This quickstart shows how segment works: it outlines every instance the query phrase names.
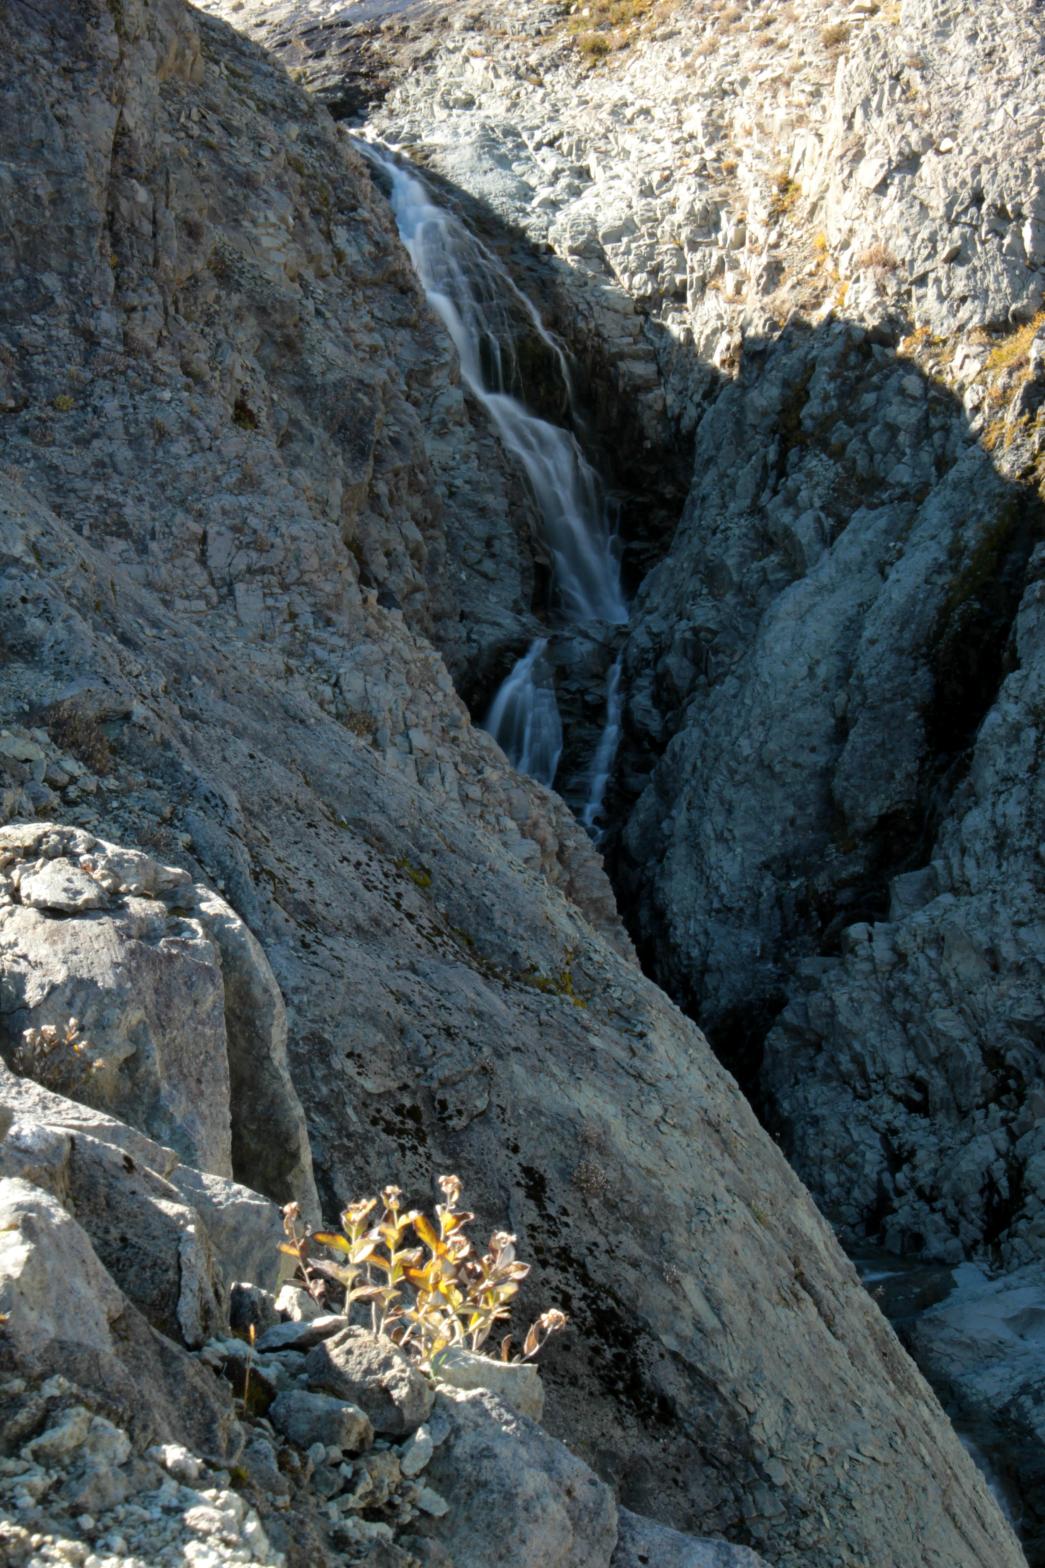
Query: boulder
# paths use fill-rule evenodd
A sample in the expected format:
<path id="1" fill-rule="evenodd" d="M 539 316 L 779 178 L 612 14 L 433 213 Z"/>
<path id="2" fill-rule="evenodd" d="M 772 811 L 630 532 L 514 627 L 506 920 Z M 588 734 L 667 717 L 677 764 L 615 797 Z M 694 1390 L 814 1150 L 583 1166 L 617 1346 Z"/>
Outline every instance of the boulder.
<path id="1" fill-rule="evenodd" d="M 746 1547 L 733 1545 L 721 1540 L 700 1539 L 683 1534 L 622 1508 L 618 1514 L 618 1539 L 609 1568 L 768 1568 L 766 1560 Z"/>
<path id="2" fill-rule="evenodd" d="M 309 1392 L 301 1388 L 280 1393 L 268 1409 L 267 1416 L 272 1425 L 303 1450 L 317 1443 L 355 1454 L 369 1448 L 374 1439 L 374 1430 L 368 1417 L 356 1406 L 328 1395 Z"/>
<path id="3" fill-rule="evenodd" d="M 434 1371 L 437 1384 L 445 1384 L 458 1389 L 485 1389 L 497 1395 L 515 1409 L 537 1422 L 541 1420 L 544 1408 L 544 1391 L 537 1368 L 533 1363 L 506 1363 L 452 1345 L 439 1356 Z"/>
<path id="4" fill-rule="evenodd" d="M 156 1327 L 188 1344 L 200 1344 L 225 1322 L 230 1284 L 245 1277 L 274 1287 L 279 1273 L 280 1213 L 271 1202 L 231 1181 L 178 1165 L 175 1154 L 103 1113 L 70 1101 L 0 1067 L 0 1106 L 12 1112 L 13 1121 L 0 1147 L 0 1174 L 19 1177 L 44 1187 L 75 1215 L 123 1291 Z"/>
<path id="5" fill-rule="evenodd" d="M 76 829 L 34 822 L 0 827 L 0 867 L 17 902 L 0 901 L 0 935 L 10 1036 L 75 1017 L 90 1048 L 74 1069 L 63 1061 L 63 1086 L 72 1081 L 77 1098 L 115 1116 L 175 1149 L 187 1165 L 228 1180 L 235 1171 L 272 1198 L 300 1200 L 308 1214 L 315 1213 L 315 1194 L 302 1112 L 286 1066 L 286 1010 L 260 945 L 224 901 L 180 870 Z M 49 1064 L 41 1059 L 39 1075 L 46 1085 Z"/>
<path id="6" fill-rule="evenodd" d="M 495 1559 L 503 1568 L 608 1568 L 617 1538 L 617 1509 L 610 1489 L 582 1462 L 535 1423 L 486 1390 L 440 1392 L 435 1413 L 449 1421 L 449 1434 L 435 1451 L 424 1474 L 427 1485 L 451 1504 L 445 1515 L 420 1527 L 448 1550 L 456 1568 L 490 1568 L 492 1528 L 496 1530 Z"/>
<path id="7" fill-rule="evenodd" d="M 152 1328 L 117 1286 L 97 1256 L 85 1231 L 52 1194 L 18 1178 L 0 1177 L 0 1311 L 7 1315 L 0 1347 L 0 1369 L 37 1380 L 59 1373 L 85 1390 L 142 1445 L 157 1440 L 179 1442 L 222 1463 L 234 1457 L 242 1441 L 227 1389 L 183 1350 Z"/>
<path id="8" fill-rule="evenodd" d="M 360 1406 L 372 1421 L 375 1432 L 383 1436 L 403 1436 L 412 1432 L 428 1417 L 434 1397 L 432 1386 L 412 1361 L 388 1339 L 376 1336 L 354 1325 L 322 1342 L 309 1352 L 304 1364 L 310 1387 L 330 1393 Z"/>

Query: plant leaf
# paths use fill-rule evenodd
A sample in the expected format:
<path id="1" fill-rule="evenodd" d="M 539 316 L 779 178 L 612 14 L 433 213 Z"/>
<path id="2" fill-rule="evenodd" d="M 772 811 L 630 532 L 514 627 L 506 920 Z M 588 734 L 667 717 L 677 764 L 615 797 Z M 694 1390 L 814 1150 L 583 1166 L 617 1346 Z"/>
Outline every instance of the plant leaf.
<path id="1" fill-rule="evenodd" d="M 331 1249 L 347 1254 L 351 1253 L 351 1243 L 345 1236 L 339 1233 L 318 1231 L 313 1234 L 312 1240 Z"/>

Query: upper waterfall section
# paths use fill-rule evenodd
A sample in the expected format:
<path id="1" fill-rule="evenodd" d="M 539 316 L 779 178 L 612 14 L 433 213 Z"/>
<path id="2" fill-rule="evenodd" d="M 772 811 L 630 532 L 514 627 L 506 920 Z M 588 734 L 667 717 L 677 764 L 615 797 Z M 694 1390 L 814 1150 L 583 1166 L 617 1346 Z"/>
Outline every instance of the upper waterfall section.
<path id="1" fill-rule="evenodd" d="M 530 483 L 540 511 L 544 541 L 552 558 L 554 610 L 563 623 L 598 622 L 623 625 L 628 617 L 602 483 L 571 432 L 532 413 L 507 388 L 512 367 L 510 343 L 501 329 L 504 298 L 508 293 L 526 309 L 540 338 L 553 350 L 569 394 L 569 381 L 562 353 L 541 322 L 538 313 L 491 254 L 452 213 L 434 204 L 422 181 L 383 150 L 363 142 L 360 146 L 391 182 L 390 202 L 400 233 L 431 306 L 442 319 L 456 347 L 465 384 L 487 410 L 506 448 L 518 459 Z"/>

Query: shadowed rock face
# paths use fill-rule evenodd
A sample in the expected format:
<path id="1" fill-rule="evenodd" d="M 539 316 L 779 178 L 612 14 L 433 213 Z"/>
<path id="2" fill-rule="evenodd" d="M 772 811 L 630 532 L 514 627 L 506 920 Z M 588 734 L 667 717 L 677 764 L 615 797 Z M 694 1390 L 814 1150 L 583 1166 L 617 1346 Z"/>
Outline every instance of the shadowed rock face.
<path id="1" fill-rule="evenodd" d="M 447 349 L 424 308 L 367 174 L 324 116 L 250 45 L 174 1 L 94 5 L 10 5 L 2 18 L 5 165 L 17 161 L 19 180 L 4 190 L 3 459 L 0 535 L 6 664 L 0 699 L 9 816 L 46 812 L 122 843 L 139 842 L 220 889 L 261 942 L 287 1005 L 291 1072 L 306 1112 L 324 1209 L 393 1178 L 420 1199 L 436 1170 L 459 1169 L 483 1224 L 509 1223 L 536 1266 L 523 1308 L 562 1304 L 574 1329 L 547 1357 L 549 1422 L 616 1487 L 625 1503 L 685 1528 L 764 1546 L 777 1564 L 1019 1565 L 1021 1553 L 932 1396 L 869 1301 L 822 1220 L 695 1027 L 638 970 L 592 847 L 553 796 L 511 773 L 490 740 L 472 728 L 429 630 L 457 665 L 491 647 L 528 612 L 525 508 L 508 502 L 513 480 L 461 397 Z M 495 611 L 481 617 L 491 557 Z"/>

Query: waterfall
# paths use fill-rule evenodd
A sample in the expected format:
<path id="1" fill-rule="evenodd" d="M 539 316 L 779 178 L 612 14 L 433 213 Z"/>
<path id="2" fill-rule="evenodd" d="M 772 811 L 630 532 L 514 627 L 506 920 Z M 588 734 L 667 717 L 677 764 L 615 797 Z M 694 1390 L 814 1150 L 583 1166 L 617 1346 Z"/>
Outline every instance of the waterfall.
<path id="1" fill-rule="evenodd" d="M 563 737 L 562 726 L 553 686 L 548 682 L 542 685 L 538 666 L 548 644 L 547 637 L 533 641 L 527 652 L 516 664 L 498 691 L 483 725 L 499 742 L 518 767 L 549 787 L 554 780 L 562 750 Z"/>
<path id="2" fill-rule="evenodd" d="M 586 802 L 580 814 L 581 821 L 598 843 L 602 836 L 599 824 L 604 799 L 620 739 L 623 703 L 621 684 L 623 655 L 619 653 L 609 672 L 606 696 L 606 716 L 599 742 L 588 773 Z"/>
<path id="3" fill-rule="evenodd" d="M 504 445 L 522 465 L 538 507 L 543 539 L 552 561 L 552 595 L 555 618 L 561 626 L 595 623 L 623 625 L 628 617 L 602 484 L 571 431 L 538 417 L 509 392 L 514 364 L 506 295 L 523 307 L 538 335 L 555 356 L 568 400 L 571 392 L 565 357 L 533 306 L 491 254 L 453 214 L 436 205 L 421 180 L 382 150 L 363 142 L 362 149 L 390 182 L 392 212 L 429 303 L 444 323 L 458 352 L 463 382 L 486 409 Z M 512 669 L 493 700 L 483 724 L 517 767 L 551 786 L 563 746 L 562 726 L 547 660 L 548 637 L 536 639 Z M 608 682 L 607 718 L 589 771 L 588 798 L 581 816 L 586 827 L 594 833 L 620 732 L 620 659 Z"/>

